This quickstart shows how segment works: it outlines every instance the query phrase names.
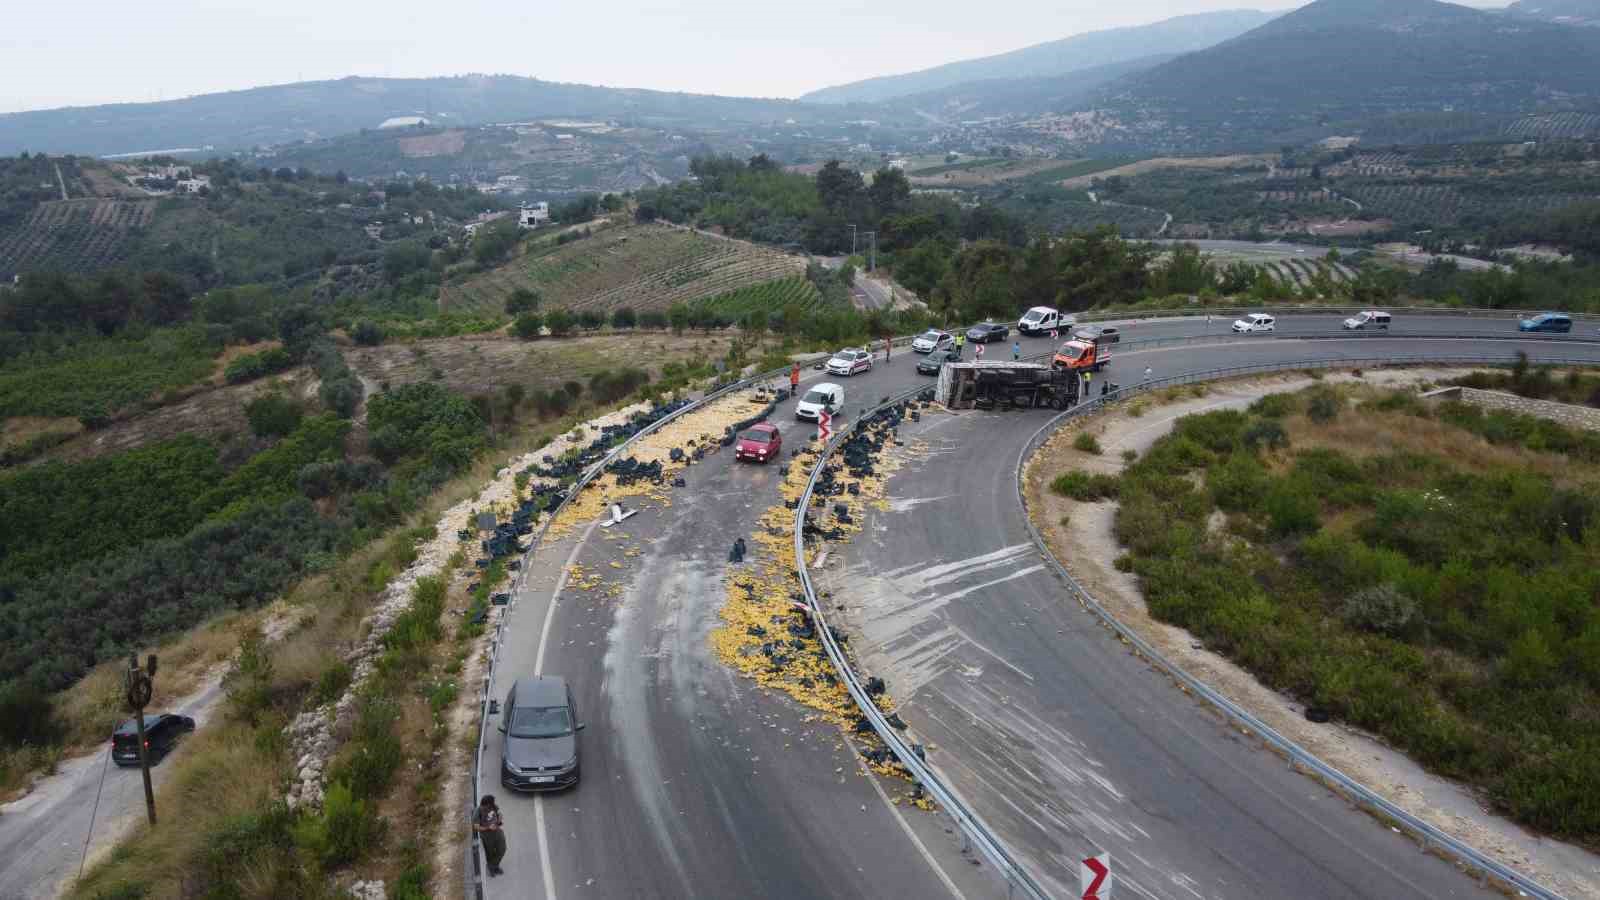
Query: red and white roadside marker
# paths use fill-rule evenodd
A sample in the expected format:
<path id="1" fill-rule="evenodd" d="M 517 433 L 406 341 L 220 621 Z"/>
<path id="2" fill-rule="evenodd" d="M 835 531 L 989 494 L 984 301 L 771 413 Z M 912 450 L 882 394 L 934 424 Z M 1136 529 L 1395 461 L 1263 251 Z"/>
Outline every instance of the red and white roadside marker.
<path id="1" fill-rule="evenodd" d="M 983 358 L 985 346 L 980 343 L 975 345 L 975 357 L 979 359 Z"/>
<path id="2" fill-rule="evenodd" d="M 818 413 L 818 430 L 817 434 L 819 441 L 825 444 L 831 436 L 831 415 L 828 410 L 824 409 Z"/>
<path id="3" fill-rule="evenodd" d="M 1110 872 L 1111 860 L 1108 852 L 1082 860 L 1080 864 L 1080 878 L 1081 900 L 1110 900 L 1114 883 L 1114 879 Z"/>
<path id="4" fill-rule="evenodd" d="M 1052 339 L 1056 339 L 1059 338 L 1059 330 L 1052 329 L 1049 333 L 1049 337 Z"/>

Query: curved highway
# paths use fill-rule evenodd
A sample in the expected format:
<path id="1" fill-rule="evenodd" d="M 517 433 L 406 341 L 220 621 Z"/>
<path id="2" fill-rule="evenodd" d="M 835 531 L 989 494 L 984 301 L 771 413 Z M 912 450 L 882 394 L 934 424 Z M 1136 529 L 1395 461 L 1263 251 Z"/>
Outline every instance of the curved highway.
<path id="1" fill-rule="evenodd" d="M 1479 884 L 1353 809 L 1199 708 L 1077 610 L 1029 546 L 1011 480 L 1018 450 L 1045 419 L 1041 411 L 927 416 L 913 427 L 931 450 L 891 480 L 889 511 L 875 512 L 839 562 L 822 572 L 862 629 L 864 661 L 888 686 L 937 768 L 1028 865 L 1062 896 L 1076 892 L 1076 860 L 1090 848 L 1109 849 L 1128 878 L 1118 890 L 1151 897 L 1487 897 Z M 534 672 L 567 676 L 582 719 L 583 782 L 572 791 L 537 797 L 511 796 L 499 786 L 499 733 L 490 729 L 479 790 L 499 796 L 510 842 L 505 875 L 484 881 L 487 897 L 982 897 L 1005 893 L 971 858 L 946 820 L 889 804 L 838 732 L 720 665 L 707 642 L 724 597 L 729 546 L 779 501 L 777 469 L 737 463 L 724 451 L 692 465 L 668 506 L 653 504 L 618 528 L 581 527 L 535 553 L 525 587 L 511 607 L 491 698 L 503 699 L 510 678 Z M 1515 338 L 1515 318 L 1397 317 L 1391 336 L 1345 340 L 1292 340 L 1337 329 L 1337 316 L 1280 317 L 1281 334 L 1141 349 L 1125 343 L 1107 374 L 1115 381 L 1270 360 L 1480 354 L 1600 359 L 1600 345 L 1581 341 L 1420 340 L 1405 335 L 1449 332 Z M 914 374 L 914 354 L 897 352 L 892 364 L 847 380 L 846 419 L 896 391 L 933 379 Z M 1203 318 L 1122 325 L 1126 340 L 1202 335 Z M 792 419 L 792 400 L 773 416 L 792 447 L 814 429 Z M 1047 352 L 1051 340 L 1023 340 L 1023 354 Z M 1010 345 L 996 343 L 987 352 L 1009 357 Z M 588 587 L 597 573 L 612 587 Z"/>

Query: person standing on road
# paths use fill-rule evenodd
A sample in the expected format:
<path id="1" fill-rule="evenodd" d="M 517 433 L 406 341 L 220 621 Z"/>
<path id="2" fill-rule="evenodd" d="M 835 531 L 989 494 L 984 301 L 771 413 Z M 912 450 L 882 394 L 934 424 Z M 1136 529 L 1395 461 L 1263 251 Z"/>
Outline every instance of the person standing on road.
<path id="1" fill-rule="evenodd" d="M 961 333 L 957 333 L 955 337 L 955 350 L 957 358 L 962 358 L 964 349 L 965 335 Z"/>
<path id="2" fill-rule="evenodd" d="M 797 362 L 792 365 L 789 377 L 791 397 L 798 395 L 798 387 L 800 379 L 800 366 Z"/>
<path id="3" fill-rule="evenodd" d="M 1144 382 L 1147 383 L 1151 381 L 1152 379 L 1153 372 L 1152 368 L 1147 366 L 1144 372 Z"/>
<path id="4" fill-rule="evenodd" d="M 1020 341 L 1013 341 L 1013 361 L 1017 361 L 1020 360 Z"/>
<path id="5" fill-rule="evenodd" d="M 885 355 L 885 361 L 887 365 L 890 362 L 892 357 L 892 340 L 890 336 L 885 335 L 883 339 Z"/>
<path id="6" fill-rule="evenodd" d="M 474 829 L 483 845 L 489 868 L 489 876 L 495 876 L 502 874 L 500 863 L 506 852 L 507 847 L 503 827 L 503 820 L 493 795 L 485 795 L 481 800 L 475 818 Z"/>

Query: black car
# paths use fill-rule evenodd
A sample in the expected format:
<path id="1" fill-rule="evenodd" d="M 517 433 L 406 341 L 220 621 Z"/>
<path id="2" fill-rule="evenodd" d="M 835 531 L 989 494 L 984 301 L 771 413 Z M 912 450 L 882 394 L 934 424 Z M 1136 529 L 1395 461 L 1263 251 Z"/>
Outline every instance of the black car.
<path id="1" fill-rule="evenodd" d="M 988 343 L 994 341 L 1008 339 L 1010 331 L 1009 326 L 1002 324 L 990 322 L 985 322 L 969 328 L 966 334 L 968 340 L 977 343 Z"/>
<path id="2" fill-rule="evenodd" d="M 523 791 L 558 790 L 576 785 L 580 779 L 577 733 L 586 726 L 577 720 L 576 708 L 569 688 L 564 679 L 556 676 L 518 678 L 507 696 L 499 729 L 503 734 L 501 783 L 509 789 Z"/>
<path id="3" fill-rule="evenodd" d="M 181 736 L 195 730 L 195 720 L 190 717 L 167 713 L 145 716 L 145 731 L 146 749 L 151 765 L 156 764 L 177 745 Z M 121 723 L 112 734 L 112 759 L 119 767 L 140 766 L 137 724 L 132 718 Z"/>
<path id="4" fill-rule="evenodd" d="M 919 374 L 937 375 L 942 367 L 947 362 L 957 361 L 961 359 L 952 351 L 934 351 L 919 360 L 916 367 Z"/>

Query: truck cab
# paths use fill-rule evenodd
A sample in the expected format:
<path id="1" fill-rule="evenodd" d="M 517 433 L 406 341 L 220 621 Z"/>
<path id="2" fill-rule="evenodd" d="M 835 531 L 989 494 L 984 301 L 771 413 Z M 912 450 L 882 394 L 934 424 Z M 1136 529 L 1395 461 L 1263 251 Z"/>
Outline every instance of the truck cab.
<path id="1" fill-rule="evenodd" d="M 1070 340 L 1059 346 L 1052 359 L 1052 368 L 1065 369 L 1081 372 L 1085 371 L 1098 372 L 1108 364 L 1111 355 L 1107 342 L 1080 340 Z"/>
<path id="2" fill-rule="evenodd" d="M 1074 317 L 1069 314 L 1063 314 L 1052 307 L 1032 307 L 1019 319 L 1017 328 L 1024 335 L 1037 335 L 1071 328 L 1074 323 Z"/>

